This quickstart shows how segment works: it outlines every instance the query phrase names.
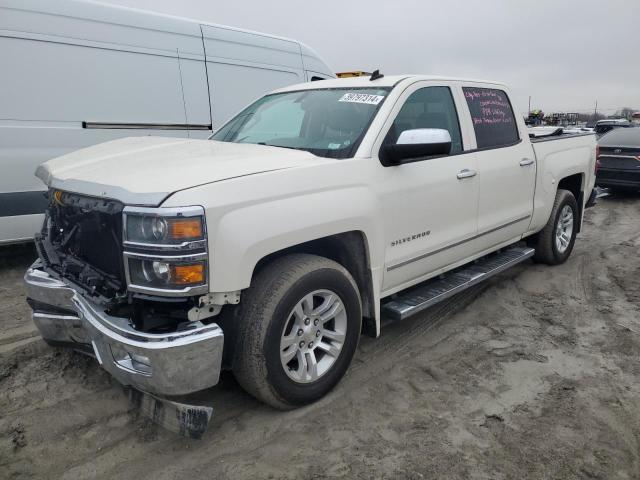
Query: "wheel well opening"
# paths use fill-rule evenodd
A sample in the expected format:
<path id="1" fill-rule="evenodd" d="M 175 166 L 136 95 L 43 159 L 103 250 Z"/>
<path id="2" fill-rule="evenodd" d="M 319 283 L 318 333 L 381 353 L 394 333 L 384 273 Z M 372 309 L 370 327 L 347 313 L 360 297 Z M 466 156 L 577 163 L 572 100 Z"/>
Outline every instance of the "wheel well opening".
<path id="1" fill-rule="evenodd" d="M 564 178 L 560 181 L 558 185 L 558 189 L 562 189 L 567 190 L 572 192 L 578 204 L 580 218 L 582 218 L 583 203 L 584 197 L 583 186 L 583 174 L 575 174 Z M 578 222 L 578 232 L 580 231 L 581 223 L 583 222 Z"/>
<path id="2" fill-rule="evenodd" d="M 304 253 L 316 255 L 331 259 L 344 267 L 353 277 L 358 287 L 361 296 L 364 321 L 363 324 L 365 333 L 370 333 L 371 323 L 374 323 L 375 313 L 372 280 L 370 270 L 368 250 L 364 233 L 357 231 L 328 236 L 302 243 L 273 253 L 261 259 L 255 267 L 253 277 L 262 268 L 273 260 L 282 256 L 294 253 Z"/>

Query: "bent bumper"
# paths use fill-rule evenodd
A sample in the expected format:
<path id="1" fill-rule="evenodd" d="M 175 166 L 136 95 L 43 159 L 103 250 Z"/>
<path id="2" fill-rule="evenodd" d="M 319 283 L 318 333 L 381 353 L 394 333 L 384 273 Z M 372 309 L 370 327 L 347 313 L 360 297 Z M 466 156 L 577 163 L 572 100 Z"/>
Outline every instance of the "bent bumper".
<path id="1" fill-rule="evenodd" d="M 43 338 L 51 343 L 61 343 L 72 348 L 93 354 L 103 368 L 113 375 L 121 383 L 144 391 L 161 395 L 181 395 L 205 389 L 218 383 L 221 366 L 224 337 L 222 329 L 216 324 L 205 325 L 199 322 L 192 322 L 190 330 L 158 334 L 145 333 L 135 330 L 127 319 L 108 315 L 99 305 L 84 297 L 79 290 L 43 270 L 39 259 L 28 270 L 24 278 L 27 296 L 35 306 L 32 317 Z"/>

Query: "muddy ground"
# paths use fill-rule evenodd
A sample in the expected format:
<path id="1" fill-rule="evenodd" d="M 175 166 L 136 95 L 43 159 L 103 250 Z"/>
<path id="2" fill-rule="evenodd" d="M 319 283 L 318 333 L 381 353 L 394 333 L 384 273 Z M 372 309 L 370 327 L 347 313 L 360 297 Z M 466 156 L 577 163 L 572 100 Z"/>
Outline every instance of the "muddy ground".
<path id="1" fill-rule="evenodd" d="M 640 477 L 640 195 L 606 197 L 587 214 L 585 227 L 567 264 L 555 268 L 526 263 L 424 315 L 385 328 L 380 339 L 363 338 L 349 374 L 329 396 L 312 406 L 285 413 L 266 407 L 242 392 L 229 375 L 217 386 L 196 398 L 215 407 L 214 423 L 201 441 L 184 439 L 155 426 L 131 407 L 121 388 L 88 357 L 45 346 L 32 326 L 21 286 L 21 275 L 34 255 L 32 248 L 5 249 L 0 260 L 0 478 L 123 478 L 148 479 L 193 478 L 487 478 L 628 479 Z"/>

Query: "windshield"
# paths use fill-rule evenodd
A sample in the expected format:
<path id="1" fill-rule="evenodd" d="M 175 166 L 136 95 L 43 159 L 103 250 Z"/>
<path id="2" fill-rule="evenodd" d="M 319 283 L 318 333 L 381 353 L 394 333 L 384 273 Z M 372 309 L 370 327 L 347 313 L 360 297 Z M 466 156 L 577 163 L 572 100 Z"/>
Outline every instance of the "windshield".
<path id="1" fill-rule="evenodd" d="M 354 154 L 372 120 L 389 92 L 390 88 L 338 88 L 297 91 L 268 95 L 258 100 L 235 117 L 209 138 L 218 141 L 267 145 L 308 151 L 318 156 L 334 158 L 348 158 Z"/>

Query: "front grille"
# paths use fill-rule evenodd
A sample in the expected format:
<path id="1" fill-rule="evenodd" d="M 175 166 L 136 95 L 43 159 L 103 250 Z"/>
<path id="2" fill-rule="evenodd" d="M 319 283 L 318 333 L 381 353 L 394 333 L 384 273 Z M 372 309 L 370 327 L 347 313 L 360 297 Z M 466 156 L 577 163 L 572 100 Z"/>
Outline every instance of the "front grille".
<path id="1" fill-rule="evenodd" d="M 70 279 L 84 287 L 90 292 L 109 297 L 125 291 L 126 287 L 122 254 L 122 216 L 123 204 L 115 200 L 94 198 L 65 192 L 52 192 L 43 230 L 36 240 L 37 247 L 41 258 L 45 264 L 65 277 Z"/>

